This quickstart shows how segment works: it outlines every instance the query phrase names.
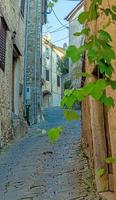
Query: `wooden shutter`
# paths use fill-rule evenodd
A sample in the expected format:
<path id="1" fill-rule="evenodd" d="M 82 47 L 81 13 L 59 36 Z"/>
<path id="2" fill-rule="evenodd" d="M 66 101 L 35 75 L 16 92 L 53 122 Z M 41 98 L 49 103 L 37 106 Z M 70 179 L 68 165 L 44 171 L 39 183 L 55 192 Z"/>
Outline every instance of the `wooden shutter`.
<path id="1" fill-rule="evenodd" d="M 2 18 L 0 18 L 0 69 L 1 67 L 3 71 L 5 67 L 5 56 L 6 42 L 6 36 L 7 28 Z"/>
<path id="2" fill-rule="evenodd" d="M 24 17 L 25 5 L 25 0 L 21 0 L 21 7 L 20 8 L 22 16 Z"/>

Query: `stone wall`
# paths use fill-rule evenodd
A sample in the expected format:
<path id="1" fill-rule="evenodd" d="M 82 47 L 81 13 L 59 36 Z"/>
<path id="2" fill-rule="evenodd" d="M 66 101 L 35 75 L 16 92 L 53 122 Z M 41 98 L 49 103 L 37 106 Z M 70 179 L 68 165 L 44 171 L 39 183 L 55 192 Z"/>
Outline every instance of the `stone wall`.
<path id="1" fill-rule="evenodd" d="M 26 41 L 25 52 L 25 93 L 24 91 L 25 99 L 25 114 L 29 121 L 31 125 L 32 124 L 39 122 L 39 120 L 41 116 L 41 66 L 41 60 L 42 60 L 41 56 L 42 52 L 41 53 L 42 33 L 42 23 L 41 18 L 42 10 L 41 12 L 42 1 L 40 0 L 28 0 L 30 1 L 26 1 L 26 10 L 27 8 L 26 17 L 26 30 L 25 37 Z M 27 91 L 27 87 L 30 94 L 29 96 L 27 92 Z M 29 107 L 29 112 L 27 112 L 27 107 Z"/>
<path id="2" fill-rule="evenodd" d="M 20 6 L 19 1 L 11 0 L 0 0 L 0 13 L 1 15 L 8 27 L 6 39 L 6 43 L 5 62 L 5 68 L 4 72 L 0 67 L 0 141 L 1 139 L 0 146 L 1 146 L 7 142 L 12 138 L 14 133 L 12 123 L 13 117 L 12 112 L 13 108 L 12 104 L 13 96 L 12 88 L 13 80 L 12 73 L 13 75 L 12 69 L 13 71 L 13 45 L 14 43 L 16 47 L 20 53 L 19 57 L 17 59 L 15 64 L 14 79 L 14 113 L 20 120 L 20 115 L 22 115 L 21 118 L 23 118 L 23 112 L 22 114 L 23 108 L 23 95 L 22 91 L 19 95 L 19 91 L 20 85 L 23 85 L 23 78 L 24 72 L 23 62 L 24 42 L 24 19 L 21 14 L 20 11 Z M 15 30 L 16 34 L 14 39 L 14 41 L 12 37 Z"/>

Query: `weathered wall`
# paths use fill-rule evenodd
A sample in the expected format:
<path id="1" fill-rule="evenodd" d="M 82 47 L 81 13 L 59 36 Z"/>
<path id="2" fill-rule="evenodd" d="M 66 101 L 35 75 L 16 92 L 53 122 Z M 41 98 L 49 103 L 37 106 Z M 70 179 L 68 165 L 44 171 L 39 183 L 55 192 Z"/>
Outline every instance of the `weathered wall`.
<path id="1" fill-rule="evenodd" d="M 29 104 L 29 120 L 31 124 L 37 123 L 40 119 L 41 111 L 41 67 L 41 53 L 42 27 L 42 23 L 41 19 L 42 11 L 41 12 L 42 1 L 40 0 L 30 0 L 26 1 L 26 11 L 27 9 L 26 16 L 26 26 L 25 41 L 26 39 L 25 46 L 25 89 L 24 93 L 25 99 L 25 114 L 28 119 L 26 109 Z M 29 96 L 27 93 L 27 88 L 29 88 L 30 96 L 30 98 L 28 98 Z"/>
<path id="2" fill-rule="evenodd" d="M 22 56 L 19 56 L 18 61 L 16 64 L 15 78 L 14 97 L 15 106 L 14 112 L 17 116 L 19 115 L 23 115 L 22 111 L 23 109 L 22 99 L 22 95 L 23 94 L 19 95 L 19 85 L 24 83 L 23 82 L 23 72 L 24 68 L 23 67 L 23 63 L 24 39 L 24 19 L 21 15 L 20 10 L 20 6 L 19 1 L 9 0 L 0 0 L 0 12 L 6 23 L 9 29 L 8 31 L 7 29 L 6 44 L 5 65 L 5 69 L 3 72 L 0 68 L 0 117 L 1 131 L 1 145 L 9 140 L 9 138 L 12 138 L 13 132 L 12 125 L 13 121 L 12 112 L 12 75 L 13 55 L 13 44 L 12 35 L 15 30 L 16 34 L 15 43 Z"/>
<path id="3" fill-rule="evenodd" d="M 94 101 L 91 97 L 86 105 L 86 99 L 83 103 L 83 113 L 83 130 L 85 141 L 89 136 L 90 128 L 92 132 L 91 139 L 87 140 L 88 142 L 89 140 L 89 150 L 86 151 L 89 152 L 91 151 L 91 141 L 92 139 L 93 147 L 93 159 L 91 157 L 89 153 L 87 154 L 89 158 L 89 160 L 94 160 L 94 168 L 96 171 L 96 166 L 101 167 L 104 165 L 105 156 L 109 156 L 109 152 L 111 157 L 116 157 L 116 120 L 115 122 L 116 114 L 116 104 L 114 108 L 110 109 L 106 116 L 103 106 L 97 104 L 99 104 L 100 103 Z M 113 165 L 113 171 L 107 166 L 104 168 L 108 169 L 108 175 L 106 178 L 105 182 L 100 183 L 99 179 L 97 176 L 96 179 L 97 187 L 99 191 L 105 191 L 107 190 L 116 192 L 116 165 Z M 96 31 L 100 28 L 101 28 L 105 21 L 106 22 L 107 22 L 105 16 L 100 16 L 100 18 L 98 19 L 96 24 L 92 23 L 88 24 L 89 27 L 91 27 L 92 31 Z M 108 31 L 111 35 L 113 40 L 111 45 L 112 45 L 116 52 L 116 42 L 115 38 L 116 32 L 116 24 L 112 24 L 108 27 Z M 111 6 L 116 4 L 115 0 L 109 1 L 103 0 L 103 8 Z M 113 92 L 111 88 L 107 88 L 106 92 L 108 96 L 112 96 L 114 99 L 115 102 L 116 100 L 116 93 L 114 90 Z M 114 70 L 113 79 L 116 80 L 116 71 L 115 69 L 116 61 L 113 62 Z M 90 1 L 86 0 L 85 3 L 85 9 L 89 9 L 88 8 Z M 85 114 L 85 111 L 89 107 L 91 111 Z M 86 58 L 86 70 L 88 70 L 88 62 Z M 91 123 L 91 126 L 87 125 Z M 85 128 L 89 126 L 89 129 Z M 104 184 L 104 188 L 102 187 Z M 90 70 L 91 71 L 92 67 Z"/>
<path id="4" fill-rule="evenodd" d="M 44 81 L 43 80 L 42 92 L 44 93 L 45 91 L 49 93 L 46 98 L 44 95 L 43 97 L 43 106 L 58 106 L 60 105 L 61 97 L 61 75 L 58 70 L 58 60 L 63 58 L 62 57 L 64 56 L 64 50 L 50 43 L 50 41 L 46 40 L 43 37 L 43 42 L 42 53 L 43 55 L 42 60 L 43 58 L 42 65 L 42 77 Z M 46 70 L 50 71 L 49 72 L 49 81 L 46 80 Z M 60 87 L 58 86 L 57 85 L 57 74 L 60 78 Z"/>
<path id="5" fill-rule="evenodd" d="M 89 160 L 89 164 L 92 169 L 94 168 L 94 164 L 93 151 L 93 146 L 92 135 L 91 120 L 90 112 L 89 97 L 87 97 L 87 98 L 83 100 L 82 105 L 82 120 L 83 124 L 82 129 L 82 134 L 84 142 L 85 152 L 88 158 L 92 158 L 90 159 Z"/>
<path id="6" fill-rule="evenodd" d="M 83 2 L 81 6 L 73 15 L 72 13 L 68 20 L 69 22 L 69 45 L 76 45 L 77 47 L 77 48 L 81 45 L 83 44 L 84 38 L 83 36 L 74 36 L 74 33 L 78 32 L 82 32 L 81 31 L 83 27 L 83 25 L 78 22 L 77 19 L 80 13 L 82 13 L 84 11 L 84 7 Z M 81 60 L 75 63 L 71 63 L 73 62 L 70 60 L 69 61 L 69 72 L 70 78 L 72 81 L 72 83 L 73 87 L 78 88 L 81 86 L 81 78 L 77 78 L 77 73 L 81 72 L 82 70 L 82 60 L 80 59 Z"/>

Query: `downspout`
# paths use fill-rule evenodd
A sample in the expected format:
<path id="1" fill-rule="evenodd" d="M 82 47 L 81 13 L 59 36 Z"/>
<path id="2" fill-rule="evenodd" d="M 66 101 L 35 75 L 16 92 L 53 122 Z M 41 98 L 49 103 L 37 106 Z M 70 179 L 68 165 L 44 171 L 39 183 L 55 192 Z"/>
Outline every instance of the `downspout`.
<path id="1" fill-rule="evenodd" d="M 42 119 L 42 85 L 41 81 L 42 75 L 42 25 L 41 23 L 41 28 L 40 41 L 40 61 L 39 74 L 39 84 L 40 98 L 40 111 L 39 109 L 40 113 L 40 122 Z"/>
<path id="2" fill-rule="evenodd" d="M 34 123 L 37 123 L 37 86 L 36 88 L 37 84 L 37 79 L 36 81 L 37 77 L 36 75 L 37 71 L 37 41 L 38 43 L 37 38 L 38 40 L 37 35 L 38 31 L 37 33 L 38 23 L 37 22 L 38 8 L 38 0 L 36 0 L 36 5 L 35 3 L 36 9 L 36 17 L 35 30 L 36 28 L 35 37 L 35 58 L 34 71 L 35 73 L 34 74 L 35 78 L 34 76 L 35 82 L 34 88 L 35 86 L 34 91 Z"/>
<path id="3" fill-rule="evenodd" d="M 25 13 L 26 11 L 25 24 L 25 41 L 24 56 L 24 95 L 23 96 L 24 100 L 23 98 L 24 102 L 24 113 L 26 117 L 26 89 L 27 83 L 26 85 L 27 79 L 27 77 L 26 70 L 28 66 L 27 65 L 27 51 L 28 47 L 27 49 L 28 44 L 27 46 L 28 36 L 28 29 L 29 31 L 28 26 L 28 21 L 30 13 L 29 7 L 30 3 L 30 0 L 26 1 L 26 7 L 25 11 L 26 9 Z"/>
<path id="4" fill-rule="evenodd" d="M 53 51 L 52 53 L 53 49 L 53 45 L 51 43 L 51 97 L 52 107 L 53 105 L 53 82 L 52 84 L 53 81 L 52 74 L 53 60 L 52 55 L 53 57 Z"/>

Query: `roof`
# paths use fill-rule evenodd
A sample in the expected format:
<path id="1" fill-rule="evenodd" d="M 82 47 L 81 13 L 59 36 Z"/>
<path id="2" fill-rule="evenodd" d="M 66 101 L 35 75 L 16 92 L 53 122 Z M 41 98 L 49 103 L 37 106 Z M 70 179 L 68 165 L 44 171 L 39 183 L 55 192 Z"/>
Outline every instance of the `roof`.
<path id="1" fill-rule="evenodd" d="M 62 56 L 63 55 L 65 54 L 65 50 L 61 47 L 55 45 L 50 42 L 50 41 L 43 37 L 43 43 L 49 46 L 54 50 L 58 50 L 57 51 L 61 52 Z"/>
<path id="2" fill-rule="evenodd" d="M 69 21 L 83 6 L 84 4 L 84 0 L 81 0 L 77 5 L 65 18 L 65 20 Z"/>

